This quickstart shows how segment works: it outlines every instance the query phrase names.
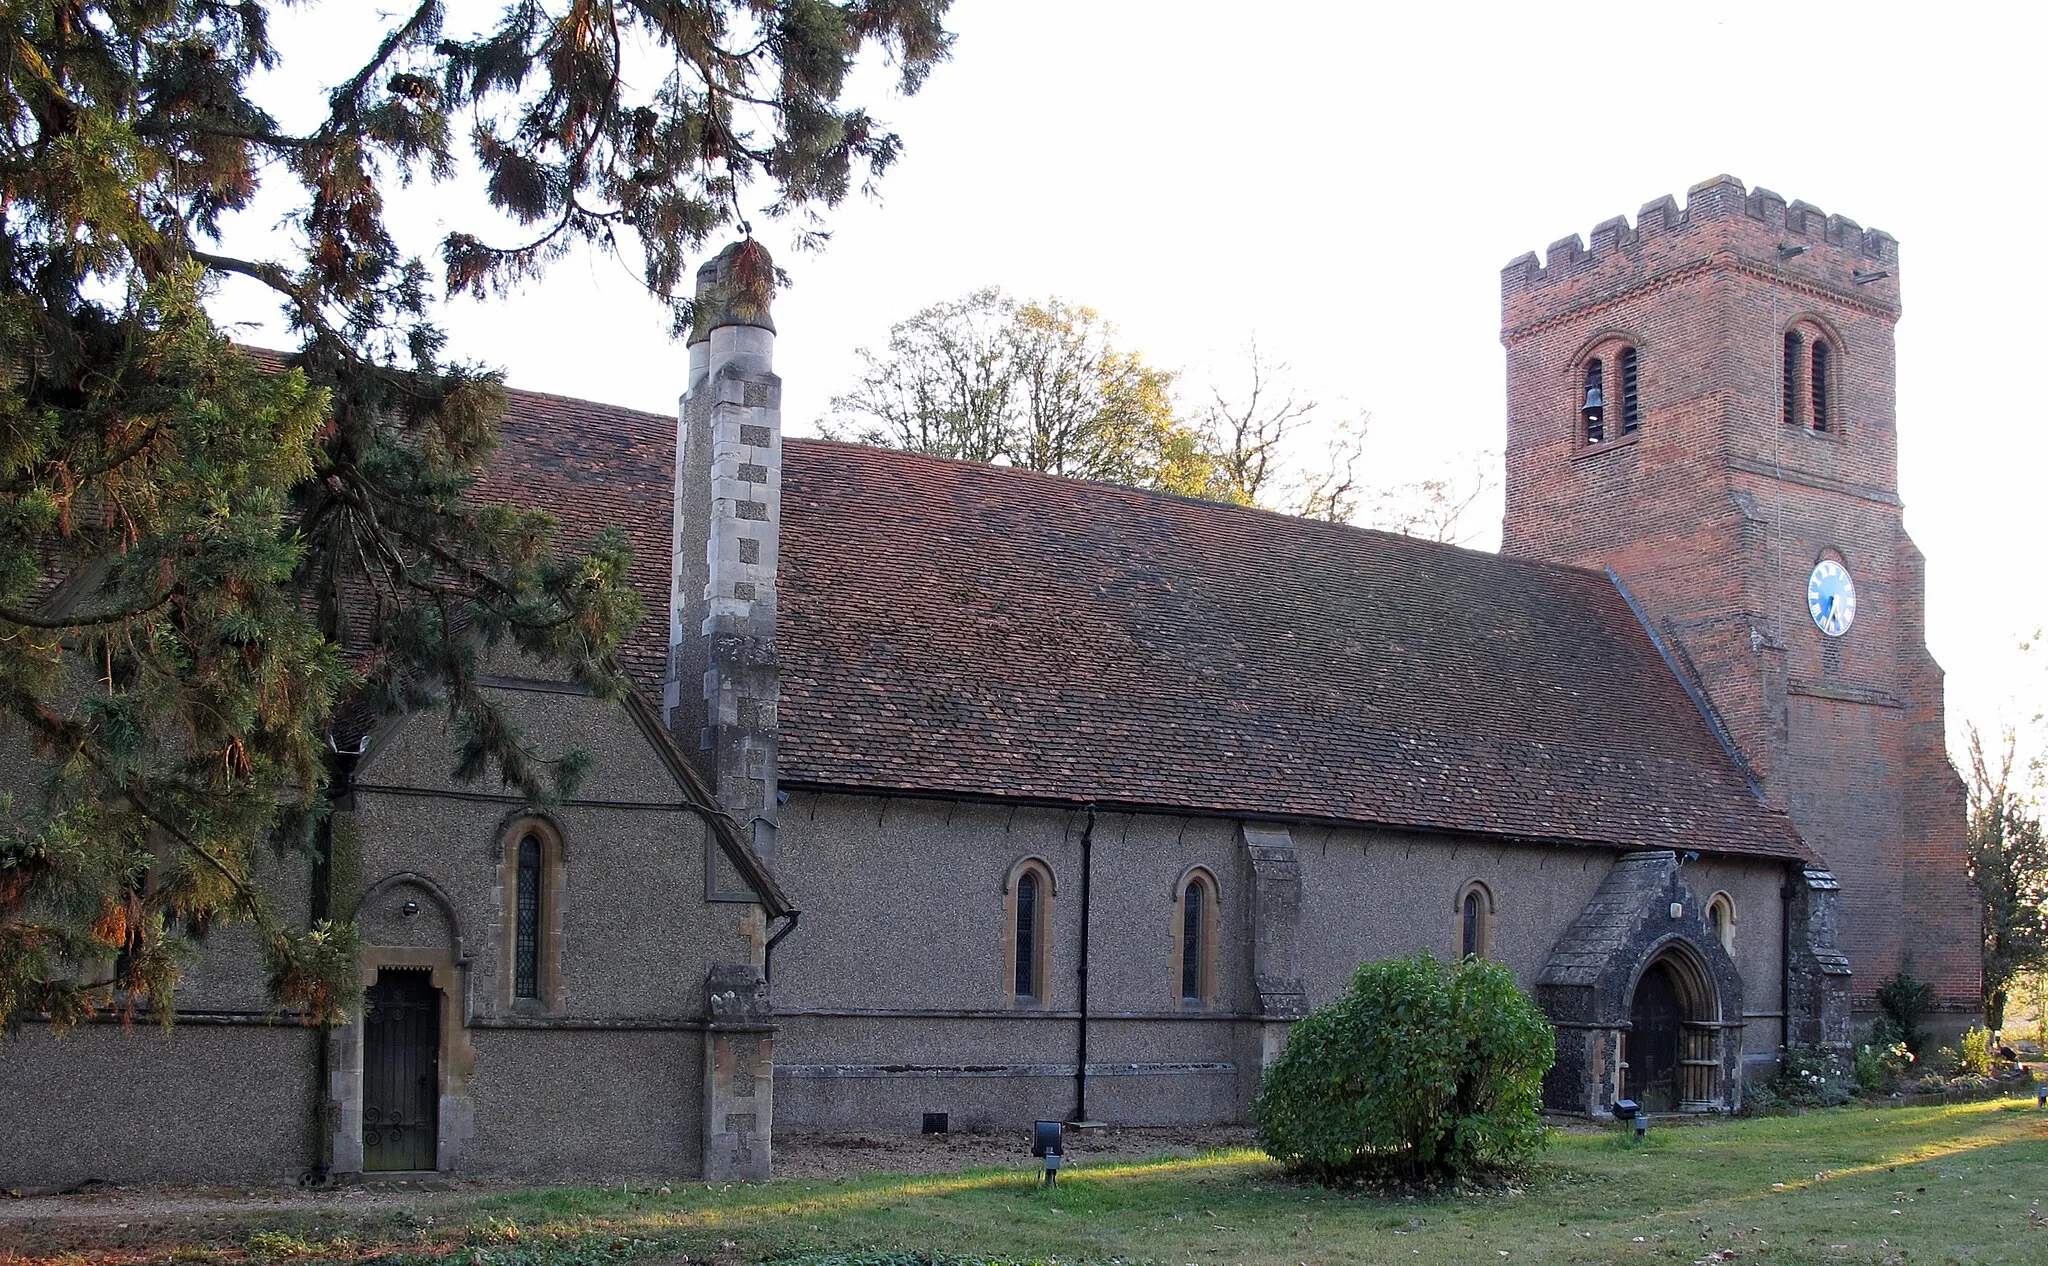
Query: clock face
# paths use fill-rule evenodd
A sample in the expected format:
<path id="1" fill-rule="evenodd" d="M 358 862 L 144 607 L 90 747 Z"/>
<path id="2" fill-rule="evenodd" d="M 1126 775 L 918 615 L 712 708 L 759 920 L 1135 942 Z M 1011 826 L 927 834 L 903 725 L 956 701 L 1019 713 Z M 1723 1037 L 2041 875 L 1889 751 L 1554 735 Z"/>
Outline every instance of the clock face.
<path id="1" fill-rule="evenodd" d="M 1855 586 L 1849 574 L 1838 562 L 1825 558 L 1815 565 L 1810 574 L 1807 592 L 1809 611 L 1817 627 L 1829 637 L 1839 637 L 1847 631 L 1854 620 L 1856 605 Z"/>

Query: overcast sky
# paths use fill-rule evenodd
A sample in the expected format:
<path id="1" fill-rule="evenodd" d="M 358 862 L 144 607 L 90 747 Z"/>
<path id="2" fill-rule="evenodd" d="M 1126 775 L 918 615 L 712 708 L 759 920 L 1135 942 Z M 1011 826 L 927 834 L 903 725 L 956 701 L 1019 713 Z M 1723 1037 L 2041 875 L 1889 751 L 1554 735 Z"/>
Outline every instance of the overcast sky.
<path id="1" fill-rule="evenodd" d="M 1898 330 L 1901 483 L 1909 528 L 1929 559 L 1929 641 L 1949 673 L 1951 720 L 2018 715 L 2048 700 L 2048 655 L 2018 656 L 2017 640 L 2048 620 L 2048 486 L 2041 348 L 2048 333 L 2035 261 L 2047 244 L 2042 7 L 1946 5 L 1431 5 L 966 0 L 952 16 L 958 49 L 916 98 L 894 97 L 883 75 L 862 80 L 907 147 L 877 199 L 843 207 L 825 253 L 792 254 L 770 224 L 760 234 L 795 279 L 776 307 L 787 428 L 805 434 L 894 320 L 984 284 L 1088 304 L 1115 323 L 1124 344 L 1181 373 L 1189 395 L 1240 367 L 1247 338 L 1291 364 L 1302 386 L 1334 410 L 1370 410 L 1373 475 L 1384 483 L 1427 476 L 1502 446 L 1504 381 L 1498 271 L 1511 258 L 1724 171 L 1899 237 L 1906 316 Z M 448 306 L 453 354 L 504 367 L 513 385 L 672 412 L 686 359 L 629 271 L 609 258 L 577 258 L 509 299 Z M 287 18 L 281 34 L 294 84 L 342 79 L 377 37 L 367 5 L 348 0 Z M 475 222 L 463 191 L 425 187 L 402 196 L 399 221 L 424 251 L 448 226 Z M 257 342 L 283 340 L 265 297 L 231 288 L 216 306 Z M 1484 509 L 1483 546 L 1498 543 L 1498 497 Z M 451 31 L 493 8 L 455 3 Z"/>

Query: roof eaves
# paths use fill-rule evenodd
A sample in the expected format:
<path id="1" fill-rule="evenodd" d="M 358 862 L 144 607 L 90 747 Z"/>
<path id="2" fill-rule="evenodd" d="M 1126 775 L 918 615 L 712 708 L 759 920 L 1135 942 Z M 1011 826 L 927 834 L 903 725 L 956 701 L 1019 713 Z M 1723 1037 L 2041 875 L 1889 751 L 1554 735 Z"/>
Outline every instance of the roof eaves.
<path id="1" fill-rule="evenodd" d="M 1091 807 L 1103 813 L 1125 813 L 1442 836 L 1457 839 L 1542 847 L 1610 848 L 1626 852 L 1647 847 L 1666 847 L 1633 840 L 1464 829 L 1437 824 L 1279 812 L 1265 813 L 1226 807 L 1094 798 L 1002 794 L 896 785 L 862 784 L 783 778 L 778 785 L 787 790 L 906 799 L 925 799 L 953 803 L 977 803 L 1076 811 Z M 1783 827 L 1787 842 L 1783 848 L 1761 840 L 1753 851 L 1705 847 L 1697 851 L 1724 855 L 1807 861 L 1813 858 L 1782 809 L 1769 809 L 1769 819 Z"/>

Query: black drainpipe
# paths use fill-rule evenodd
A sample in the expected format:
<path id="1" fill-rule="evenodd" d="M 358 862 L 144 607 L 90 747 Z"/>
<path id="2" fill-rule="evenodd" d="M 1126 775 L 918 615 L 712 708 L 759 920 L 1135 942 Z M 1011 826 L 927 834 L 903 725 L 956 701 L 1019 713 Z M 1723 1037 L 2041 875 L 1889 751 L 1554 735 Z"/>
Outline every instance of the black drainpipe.
<path id="1" fill-rule="evenodd" d="M 1791 931 L 1790 922 L 1793 900 L 1796 893 L 1794 876 L 1800 874 L 1803 868 L 1800 862 L 1787 862 L 1787 881 L 1781 888 L 1781 1049 L 1788 1049 L 1792 1044 L 1792 1023 L 1793 1003 L 1792 992 Z"/>
<path id="2" fill-rule="evenodd" d="M 764 948 L 764 958 L 763 979 L 772 987 L 772 977 L 773 953 L 778 943 L 795 930 L 800 920 L 801 910 L 791 909 L 786 916 L 786 921 L 767 941 Z"/>
<path id="3" fill-rule="evenodd" d="M 1096 806 L 1091 802 L 1086 806 L 1087 820 L 1081 840 L 1081 870 L 1079 954 L 1077 972 L 1079 1011 L 1076 1065 L 1076 1091 L 1075 1122 L 1089 1121 L 1087 1109 L 1087 1076 L 1090 1005 L 1088 980 L 1092 874 L 1092 839 L 1097 817 Z"/>
<path id="4" fill-rule="evenodd" d="M 367 749 L 367 736 L 353 752 L 337 748 L 329 738 L 331 776 L 328 794 L 329 813 L 316 825 L 315 848 L 310 880 L 309 917 L 314 923 L 331 917 L 333 880 L 333 813 L 349 800 L 355 763 Z M 302 1180 L 303 1184 L 324 1187 L 330 1180 L 333 1105 L 331 1100 L 330 1053 L 331 1025 L 324 1015 L 316 1025 L 315 1072 L 313 1116 L 313 1163 Z"/>

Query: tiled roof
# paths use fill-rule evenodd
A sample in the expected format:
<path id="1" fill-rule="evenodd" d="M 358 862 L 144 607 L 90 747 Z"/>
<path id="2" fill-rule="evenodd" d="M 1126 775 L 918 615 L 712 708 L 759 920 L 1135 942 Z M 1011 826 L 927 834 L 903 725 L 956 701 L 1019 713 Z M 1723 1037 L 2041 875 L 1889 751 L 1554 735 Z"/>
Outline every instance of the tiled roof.
<path id="1" fill-rule="evenodd" d="M 676 417 L 607 406 L 557 395 L 511 390 L 500 432 L 500 448 L 487 467 L 479 490 L 482 495 L 552 512 L 561 520 L 561 546 L 581 551 L 607 525 L 626 528 L 633 548 L 630 577 L 645 606 L 645 616 L 619 649 L 619 658 L 637 687 L 649 700 L 662 700 L 668 641 L 670 561 L 673 507 L 672 466 L 677 427 Z"/>
<path id="2" fill-rule="evenodd" d="M 676 440 L 676 418 L 530 391 L 510 391 L 498 448 L 480 480 L 480 494 L 551 512 L 561 520 L 560 544 L 566 549 L 582 549 L 605 526 L 624 527 L 633 547 L 630 577 L 646 608 L 644 617 L 622 644 L 617 655 L 636 687 L 626 700 L 627 709 L 655 745 L 657 753 L 696 803 L 711 804 L 716 797 L 664 728 L 655 701 L 662 699 L 667 655 L 673 492 L 671 473 Z M 747 879 L 772 917 L 791 910 L 775 879 L 728 817 L 706 817 L 729 860 Z"/>
<path id="3" fill-rule="evenodd" d="M 784 781 L 1302 817 L 1549 840 L 1800 856 L 1796 833 L 1757 800 L 1611 581 L 1599 574 L 1231 506 L 824 441 L 785 442 L 778 648 L 782 664 Z"/>
<path id="4" fill-rule="evenodd" d="M 785 440 L 778 648 L 782 664 L 782 779 L 790 784 L 1136 806 L 1420 828 L 1515 838 L 1799 857 L 1804 850 L 1785 818 L 1761 806 L 1612 583 L 1599 574 L 1230 506 L 820 440 Z M 572 546 L 608 522 L 628 527 L 648 616 L 622 655 L 647 697 L 659 699 L 666 626 L 674 419 L 515 390 L 485 491 L 560 514 Z"/>

